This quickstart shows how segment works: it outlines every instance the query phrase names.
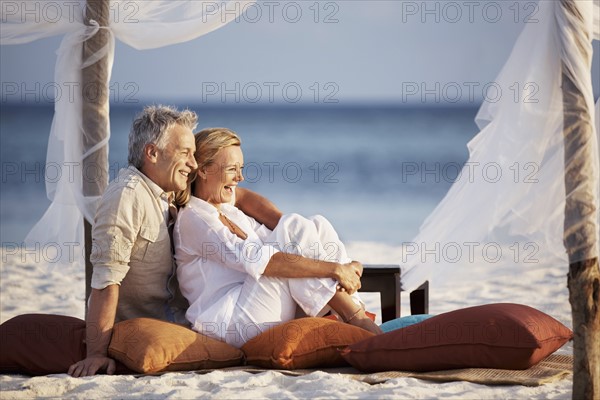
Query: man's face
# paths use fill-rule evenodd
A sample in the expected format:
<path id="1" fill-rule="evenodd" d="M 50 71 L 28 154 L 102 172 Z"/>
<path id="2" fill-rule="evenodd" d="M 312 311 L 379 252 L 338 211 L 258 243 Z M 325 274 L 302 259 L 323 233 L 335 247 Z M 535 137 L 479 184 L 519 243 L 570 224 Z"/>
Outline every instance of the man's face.
<path id="1" fill-rule="evenodd" d="M 198 167 L 194 158 L 195 146 L 195 141 L 193 133 L 190 129 L 180 125 L 175 125 L 166 133 L 164 149 L 156 149 L 156 157 L 151 168 L 153 173 L 148 176 L 166 192 L 181 190 L 187 188 L 188 176 Z"/>

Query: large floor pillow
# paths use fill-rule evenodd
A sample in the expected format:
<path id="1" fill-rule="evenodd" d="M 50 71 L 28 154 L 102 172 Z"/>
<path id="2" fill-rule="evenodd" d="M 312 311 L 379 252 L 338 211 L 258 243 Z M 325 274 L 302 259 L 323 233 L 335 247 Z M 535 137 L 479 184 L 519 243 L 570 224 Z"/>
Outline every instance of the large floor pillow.
<path id="1" fill-rule="evenodd" d="M 109 350 L 109 356 L 121 362 L 129 368 L 137 372 L 149 374 L 170 371 L 178 371 L 220 368 L 241 365 L 244 359 L 242 351 L 226 343 L 198 333 L 186 327 L 172 323 L 149 318 L 135 318 L 115 324 Z"/>
<path id="2" fill-rule="evenodd" d="M 413 315 L 410 315 L 403 317 L 396 318 L 385 322 L 380 325 L 381 330 L 385 333 L 395 330 L 404 328 L 408 326 L 416 324 L 421 322 L 434 316 L 433 315 L 427 314 L 417 314 Z"/>
<path id="3" fill-rule="evenodd" d="M 526 369 L 534 365 L 558 349 L 572 337 L 572 331 L 554 318 L 540 311 L 525 305 L 505 303 L 499 303 L 466 308 L 438 315 L 413 325 L 360 341 L 347 347 L 341 354 L 355 368 L 367 372 L 393 370 L 422 371 L 430 371 L 472 367 L 510 369 Z"/>
<path id="4" fill-rule="evenodd" d="M 340 355 L 340 350 L 348 345 L 373 336 L 374 334 L 363 329 L 327 318 L 306 317 L 293 320 L 279 325 L 268 330 L 248 341 L 242 348 L 248 364 L 268 368 L 289 369 L 339 367 L 348 365 Z"/>
<path id="5" fill-rule="evenodd" d="M 85 338 L 85 322 L 80 319 L 68 316 L 41 314 L 25 314 L 13 318 L 0 325 L 0 373 L 15 373 L 31 375 L 43 375 L 57 373 L 66 373 L 70 365 L 84 358 L 86 353 Z"/>

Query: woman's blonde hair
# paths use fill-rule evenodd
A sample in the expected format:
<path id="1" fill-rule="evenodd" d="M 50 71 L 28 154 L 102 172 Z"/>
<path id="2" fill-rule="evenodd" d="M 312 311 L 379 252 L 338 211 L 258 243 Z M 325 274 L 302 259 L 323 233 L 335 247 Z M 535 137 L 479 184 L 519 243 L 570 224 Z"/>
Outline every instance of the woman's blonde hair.
<path id="1" fill-rule="evenodd" d="M 196 150 L 194 154 L 195 159 L 198 165 L 198 170 L 202 170 L 214 162 L 215 157 L 221 149 L 232 146 L 241 146 L 241 141 L 237 134 L 231 130 L 226 128 L 206 128 L 195 134 L 195 140 Z M 175 204 L 179 207 L 186 205 L 190 199 L 195 187 L 195 179 L 198 171 L 194 171 L 190 178 L 186 189 L 175 193 Z"/>

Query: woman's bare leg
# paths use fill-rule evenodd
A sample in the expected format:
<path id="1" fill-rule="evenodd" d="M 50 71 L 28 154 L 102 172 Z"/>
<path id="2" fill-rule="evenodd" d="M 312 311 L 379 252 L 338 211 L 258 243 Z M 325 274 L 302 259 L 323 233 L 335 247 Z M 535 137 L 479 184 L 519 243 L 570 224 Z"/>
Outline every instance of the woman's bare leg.
<path id="1" fill-rule="evenodd" d="M 348 293 L 340 291 L 337 291 L 328 304 L 334 310 L 342 317 L 344 321 L 350 324 L 364 329 L 376 334 L 384 333 L 366 314 L 364 309 L 356 304 Z"/>

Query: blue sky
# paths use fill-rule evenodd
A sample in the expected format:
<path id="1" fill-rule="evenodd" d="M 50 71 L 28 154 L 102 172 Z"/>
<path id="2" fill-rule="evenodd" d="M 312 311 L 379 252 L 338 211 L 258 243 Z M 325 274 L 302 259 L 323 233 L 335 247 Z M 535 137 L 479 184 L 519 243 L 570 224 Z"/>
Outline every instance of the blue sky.
<path id="1" fill-rule="evenodd" d="M 524 23 L 535 23 L 537 3 L 529 1 L 483 1 L 461 2 L 439 1 L 286 1 L 260 2 L 239 20 L 194 41 L 152 50 L 138 51 L 122 43 L 117 44 L 111 87 L 113 103 L 133 100 L 145 102 L 182 102 L 210 104 L 298 103 L 389 103 L 446 106 L 458 104 L 477 106 L 481 103 L 485 85 L 492 83 L 506 60 Z M 50 103 L 55 56 L 61 38 L 51 38 L 24 45 L 0 47 L 0 67 L 2 84 L 19 88 L 14 94 L 3 93 L 2 102 L 36 101 Z M 598 71 L 599 47 L 595 41 L 595 67 Z M 598 77 L 594 83 L 598 95 Z M 26 95 L 27 90 L 39 93 Z"/>

